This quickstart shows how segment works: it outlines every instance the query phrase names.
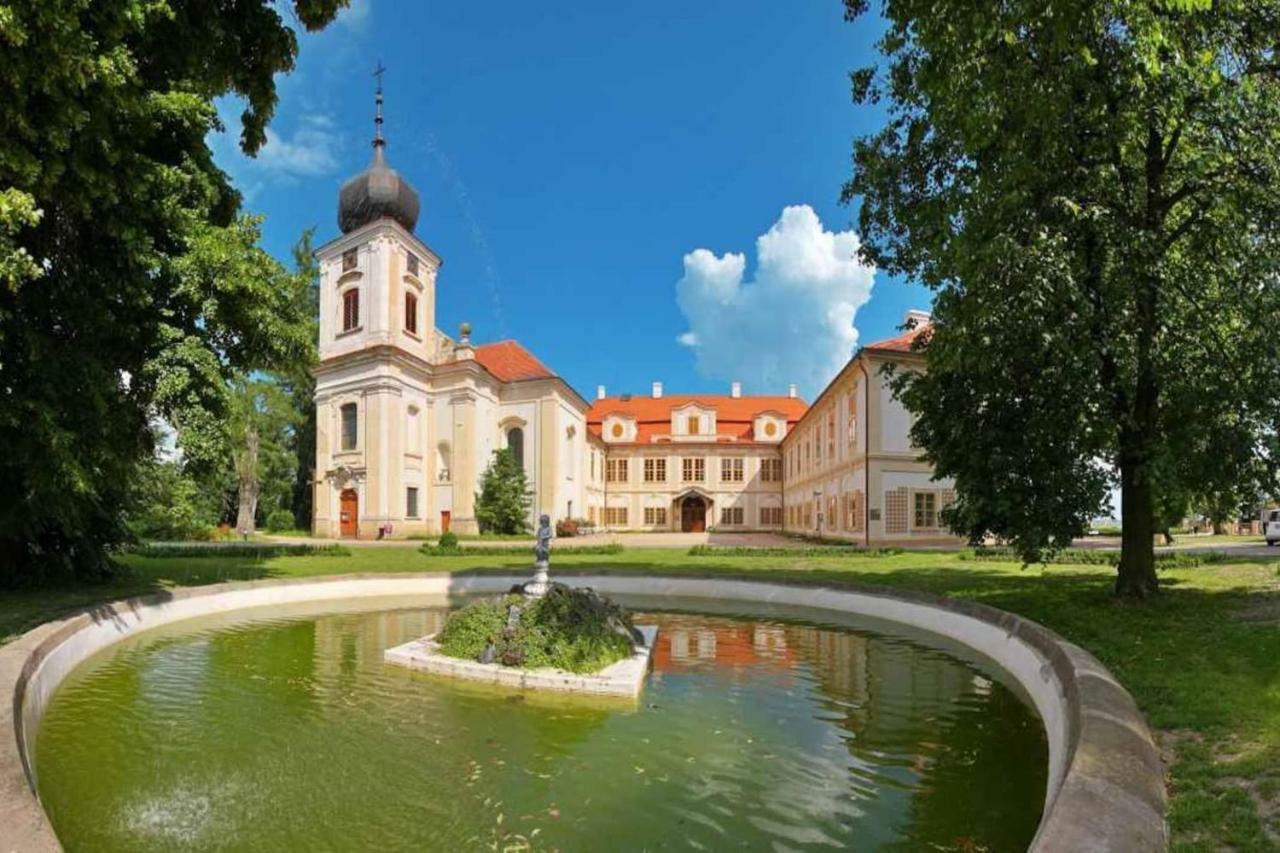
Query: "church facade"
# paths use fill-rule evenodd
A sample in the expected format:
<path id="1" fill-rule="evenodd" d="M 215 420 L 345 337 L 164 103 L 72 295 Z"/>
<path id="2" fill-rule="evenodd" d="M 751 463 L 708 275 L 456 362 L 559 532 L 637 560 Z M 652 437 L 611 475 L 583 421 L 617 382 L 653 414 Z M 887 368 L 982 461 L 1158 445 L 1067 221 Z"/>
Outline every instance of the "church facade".
<path id="1" fill-rule="evenodd" d="M 452 337 L 435 327 L 436 286 L 442 258 L 414 233 L 420 204 L 415 189 L 386 162 L 379 91 L 373 161 L 341 187 L 339 199 L 340 236 L 316 250 L 320 271 L 319 363 L 314 372 L 317 421 L 313 535 L 332 539 L 476 532 L 475 499 L 483 472 L 498 449 L 509 448 L 525 471 L 532 489 L 531 521 L 542 512 L 556 519 L 585 519 L 598 529 L 663 531 L 792 531 L 845 537 L 870 543 L 941 539 L 936 514 L 954 495 L 948 483 L 936 483 L 907 438 L 909 419 L 881 380 L 878 368 L 890 360 L 920 370 L 924 360 L 908 345 L 925 323 L 902 337 L 863 348 L 810 408 L 794 394 L 744 397 L 735 382 L 728 395 L 666 395 L 658 382 L 649 395 L 609 397 L 601 387 L 590 403 L 515 340 L 475 345 L 467 323 Z"/>

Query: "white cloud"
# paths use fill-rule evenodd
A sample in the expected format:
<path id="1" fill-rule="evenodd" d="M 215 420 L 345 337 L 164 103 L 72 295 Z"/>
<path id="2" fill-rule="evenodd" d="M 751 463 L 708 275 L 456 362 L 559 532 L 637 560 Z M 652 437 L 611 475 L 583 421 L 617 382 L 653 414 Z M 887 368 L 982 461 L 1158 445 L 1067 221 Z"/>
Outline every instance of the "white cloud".
<path id="1" fill-rule="evenodd" d="M 746 256 L 731 252 L 719 257 L 707 249 L 697 249 L 684 256 L 684 275 L 677 285 L 677 302 L 690 327 L 677 341 L 695 351 L 697 372 L 706 377 L 728 381 L 740 380 L 754 393 L 785 393 L 786 385 L 796 383 L 810 400 L 852 356 L 859 335 L 853 324 L 857 310 L 869 300 L 876 270 L 858 260 L 859 237 L 852 231 L 827 232 L 815 212 L 807 205 L 786 206 L 777 222 L 757 240 L 758 263 L 753 279 L 745 282 Z"/>
<path id="2" fill-rule="evenodd" d="M 367 0 L 352 0 L 351 4 L 340 11 L 334 20 L 334 24 L 356 32 L 364 31 L 367 27 L 370 19 L 371 3 Z"/>
<path id="3" fill-rule="evenodd" d="M 340 140 L 333 127 L 333 120 L 326 116 L 314 114 L 305 116 L 291 138 L 282 137 L 268 126 L 266 133 L 266 141 L 257 154 L 256 163 L 260 168 L 279 174 L 294 176 L 314 176 L 333 172 L 338 166 L 337 152 Z"/>
<path id="4" fill-rule="evenodd" d="M 224 126 L 223 131 L 210 134 L 209 142 L 219 165 L 229 173 L 248 199 L 256 195 L 266 183 L 292 184 L 301 179 L 334 173 L 339 167 L 343 140 L 332 118 L 322 113 L 311 113 L 301 116 L 292 134 L 282 134 L 270 126 L 266 130 L 266 140 L 255 157 L 248 157 L 239 148 L 241 125 L 239 118 L 240 102 L 226 98 L 219 106 L 219 114 Z"/>

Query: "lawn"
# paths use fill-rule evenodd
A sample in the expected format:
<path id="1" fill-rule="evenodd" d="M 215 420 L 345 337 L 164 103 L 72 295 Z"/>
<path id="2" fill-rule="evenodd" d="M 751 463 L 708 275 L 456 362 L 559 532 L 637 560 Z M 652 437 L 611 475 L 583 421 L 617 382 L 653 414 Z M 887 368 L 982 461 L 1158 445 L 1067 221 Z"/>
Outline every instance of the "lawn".
<path id="1" fill-rule="evenodd" d="M 553 573 L 578 571 L 692 573 L 726 573 L 806 579 L 828 583 L 854 582 L 917 589 L 974 600 L 1024 615 L 1057 631 L 1097 655 L 1129 688 L 1158 732 L 1169 761 L 1170 818 L 1175 850 L 1280 850 L 1280 587 L 1275 564 L 1258 561 L 1164 570 L 1161 577 L 1165 592 L 1157 601 L 1141 604 L 1119 603 L 1108 594 L 1114 570 L 1101 566 L 1021 567 L 1014 563 L 962 560 L 955 553 L 908 553 L 874 556 L 841 553 L 748 555 L 715 553 L 694 557 L 682 551 L 630 549 L 616 555 L 553 555 Z M 0 641 L 76 607 L 175 586 L 270 577 L 312 576 L 351 572 L 440 571 L 528 571 L 528 554 L 428 556 L 410 548 L 354 548 L 349 555 L 316 555 L 266 558 L 124 558 L 128 572 L 108 585 L 0 595 Z"/>

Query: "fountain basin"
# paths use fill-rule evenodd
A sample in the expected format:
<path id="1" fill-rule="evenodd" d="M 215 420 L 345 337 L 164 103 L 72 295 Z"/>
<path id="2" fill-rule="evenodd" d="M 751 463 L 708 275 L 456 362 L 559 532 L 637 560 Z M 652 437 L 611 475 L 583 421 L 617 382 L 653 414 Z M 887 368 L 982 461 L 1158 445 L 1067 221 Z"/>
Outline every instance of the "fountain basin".
<path id="1" fill-rule="evenodd" d="M 1042 719 L 1048 744 L 1049 765 L 1042 817 L 1031 850 L 1161 850 L 1167 846 L 1164 787 L 1159 757 L 1143 717 L 1130 696 L 1094 657 L 1033 622 L 986 606 L 923 594 L 850 585 L 837 587 L 726 577 L 599 576 L 576 576 L 573 580 L 606 593 L 693 598 L 709 602 L 774 602 L 836 613 L 872 615 L 947 638 L 998 664 L 1022 686 Z M 182 620 L 241 608 L 286 606 L 295 602 L 350 601 L 382 596 L 485 594 L 503 592 L 521 578 L 509 575 L 359 575 L 236 583 L 184 589 L 92 608 L 89 612 L 38 627 L 0 650 L 0 691 L 12 699 L 0 707 L 0 802 L 0 820 L 6 848 L 39 851 L 61 849 L 35 792 L 36 783 L 31 746 L 50 698 L 76 666 L 95 653 L 134 634 Z"/>

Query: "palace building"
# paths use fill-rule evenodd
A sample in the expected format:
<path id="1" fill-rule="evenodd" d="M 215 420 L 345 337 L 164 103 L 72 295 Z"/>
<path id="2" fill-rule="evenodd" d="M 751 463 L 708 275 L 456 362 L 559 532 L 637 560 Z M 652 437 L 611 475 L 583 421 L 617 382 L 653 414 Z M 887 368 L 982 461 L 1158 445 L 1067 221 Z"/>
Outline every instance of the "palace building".
<path id="1" fill-rule="evenodd" d="M 420 206 L 418 193 L 387 161 L 379 87 L 372 163 L 339 190 L 338 219 L 341 235 L 315 251 L 320 269 L 319 364 L 315 370 L 317 422 L 313 533 L 321 537 L 400 537 L 446 531 L 477 532 L 473 500 L 495 450 L 509 448 L 528 476 L 532 494 L 531 521 L 543 511 L 556 520 L 574 517 L 611 530 L 688 531 L 795 531 L 848 538 L 869 543 L 951 540 L 939 527 L 936 515 L 954 496 L 949 483 L 937 483 L 908 440 L 910 417 L 890 393 L 879 368 L 888 362 L 923 370 L 923 357 L 910 344 L 927 326 L 927 314 L 909 317 L 916 327 L 904 335 L 862 348 L 810 407 L 795 395 L 748 396 L 734 382 L 728 395 L 666 395 L 658 382 L 648 395 L 607 396 L 602 386 L 590 403 L 517 341 L 473 344 L 465 322 L 453 338 L 436 328 L 435 301 L 441 258 L 415 232 Z"/>

